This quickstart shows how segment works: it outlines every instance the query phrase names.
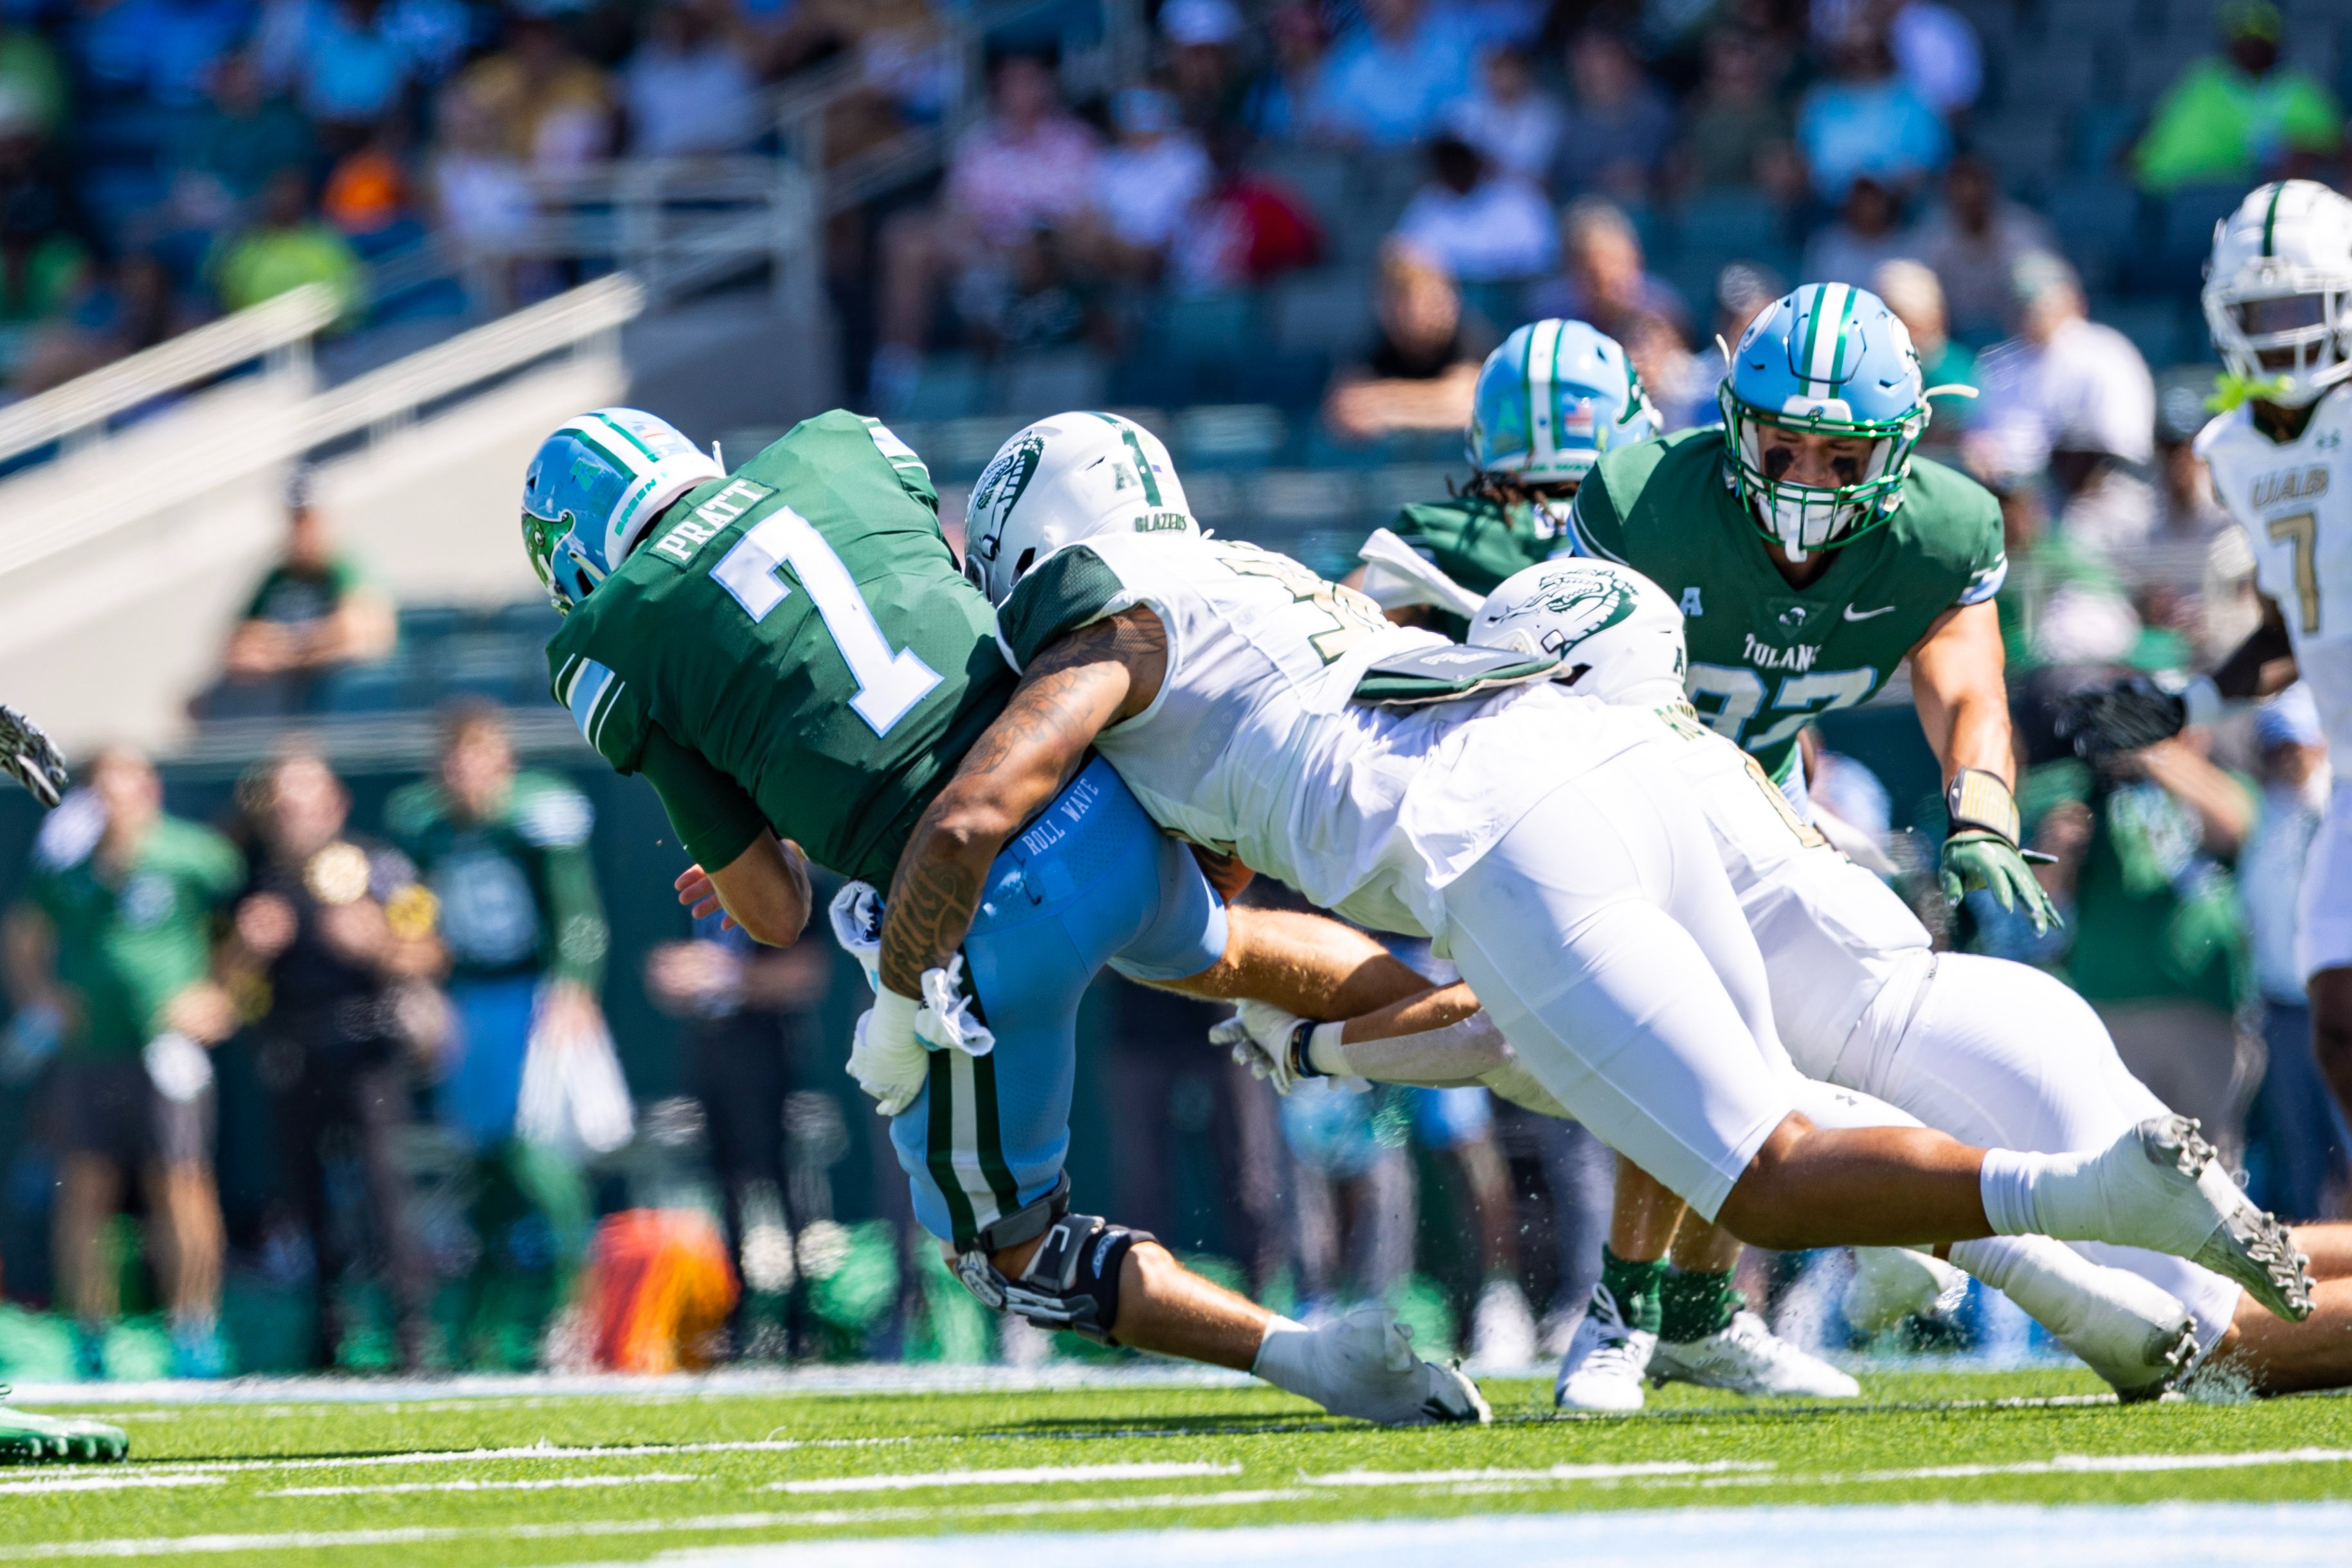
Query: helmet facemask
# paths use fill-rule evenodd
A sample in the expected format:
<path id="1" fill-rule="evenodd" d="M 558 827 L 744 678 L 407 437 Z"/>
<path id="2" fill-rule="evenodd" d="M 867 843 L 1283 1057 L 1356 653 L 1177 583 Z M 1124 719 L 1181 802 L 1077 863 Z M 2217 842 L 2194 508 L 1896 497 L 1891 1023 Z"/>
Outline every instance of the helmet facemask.
<path id="1" fill-rule="evenodd" d="M 2210 331 L 2230 371 L 2260 399 L 2288 408 L 2306 407 L 2352 374 L 2352 276 L 2267 265 L 2251 274 L 2212 283 L 2204 290 L 2203 304 Z"/>
<path id="2" fill-rule="evenodd" d="M 1737 397 L 1727 378 L 1717 392 L 1735 471 L 1735 487 L 1764 534 L 1797 561 L 1811 551 L 1842 548 L 1888 520 L 1898 507 L 1912 453 L 1929 419 L 1925 403 L 1903 418 L 1882 421 L 1855 419 L 1844 400 L 1791 397 L 1783 411 L 1764 411 Z M 1767 431 L 1868 441 L 1869 449 L 1856 479 L 1828 486 L 1795 483 L 1784 477 L 1787 466 L 1772 462 L 1764 439 Z"/>

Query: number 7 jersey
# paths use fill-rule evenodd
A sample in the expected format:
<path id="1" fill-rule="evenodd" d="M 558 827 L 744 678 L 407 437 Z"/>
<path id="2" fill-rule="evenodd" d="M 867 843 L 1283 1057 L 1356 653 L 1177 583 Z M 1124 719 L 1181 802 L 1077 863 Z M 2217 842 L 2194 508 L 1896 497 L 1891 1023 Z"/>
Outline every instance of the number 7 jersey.
<path id="1" fill-rule="evenodd" d="M 1003 708 L 1015 680 L 995 647 L 990 605 L 962 577 L 940 529 L 931 480 L 918 456 L 879 423 L 836 410 L 803 423 L 728 476 L 694 488 L 662 514 L 630 557 L 571 613 L 548 647 L 552 691 L 595 749 L 620 772 L 637 772 L 654 727 L 740 786 L 770 826 L 834 872 L 886 883 L 908 831 L 969 747 Z"/>
<path id="2" fill-rule="evenodd" d="M 2352 445 L 2352 391 L 2338 389 L 2323 396 L 2299 438 L 2275 443 L 2254 427 L 2247 406 L 2220 416 L 2201 432 L 2195 445 L 2210 465 L 2214 491 L 2225 508 L 2244 528 L 2256 565 L 2258 587 L 2281 611 L 2302 676 L 2313 694 L 2339 778 L 2352 763 L 2352 465 L 2346 463 L 2347 445 Z"/>

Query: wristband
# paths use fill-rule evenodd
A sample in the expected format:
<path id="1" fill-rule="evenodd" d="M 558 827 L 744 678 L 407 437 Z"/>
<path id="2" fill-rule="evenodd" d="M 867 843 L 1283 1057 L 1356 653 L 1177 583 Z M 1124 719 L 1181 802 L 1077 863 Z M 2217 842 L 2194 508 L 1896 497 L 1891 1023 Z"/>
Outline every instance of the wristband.
<path id="1" fill-rule="evenodd" d="M 1328 1077 L 1330 1073 L 1314 1063 L 1314 1048 L 1324 1040 L 1324 1031 L 1329 1031 L 1328 1041 L 1335 1046 L 1344 1025 L 1340 1023 L 1318 1023 L 1301 1019 L 1292 1028 L 1286 1053 L 1291 1076 L 1294 1080 L 1310 1077 Z"/>
<path id="2" fill-rule="evenodd" d="M 1945 793 L 1951 835 L 1973 830 L 1995 834 L 2013 848 L 2020 842 L 2021 824 L 2019 811 L 2010 788 L 1998 775 L 1979 768 L 1958 768 Z"/>

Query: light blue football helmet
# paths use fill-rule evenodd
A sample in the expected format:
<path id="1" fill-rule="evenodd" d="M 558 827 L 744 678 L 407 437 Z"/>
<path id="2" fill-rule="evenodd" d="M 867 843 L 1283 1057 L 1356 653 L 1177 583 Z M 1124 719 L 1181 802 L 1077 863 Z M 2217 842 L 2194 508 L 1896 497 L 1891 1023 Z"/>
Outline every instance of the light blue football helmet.
<path id="1" fill-rule="evenodd" d="M 1811 550 L 1839 548 L 1887 521 L 1900 506 L 1912 453 L 1930 417 L 1919 360 L 1906 326 L 1875 294 L 1842 283 L 1805 284 L 1759 314 L 1744 333 L 1718 393 L 1735 487 L 1764 533 L 1797 559 Z M 1868 452 L 1850 481 L 1826 486 L 1788 482 L 1785 459 L 1768 463 L 1760 442 L 1765 427 L 1869 442 Z"/>
<path id="2" fill-rule="evenodd" d="M 1603 453 L 1656 436 L 1663 424 L 1620 344 L 1582 321 L 1547 319 L 1520 327 L 1486 358 L 1479 374 L 1465 444 L 1467 459 L 1479 473 L 1507 474 L 1529 486 L 1580 482 Z"/>
<path id="3" fill-rule="evenodd" d="M 525 471 L 520 524 L 527 551 L 557 611 L 566 613 L 626 558 L 665 508 L 695 486 L 723 476 L 721 465 L 669 423 L 649 413 L 627 408 L 604 408 L 571 419 L 542 442 Z"/>

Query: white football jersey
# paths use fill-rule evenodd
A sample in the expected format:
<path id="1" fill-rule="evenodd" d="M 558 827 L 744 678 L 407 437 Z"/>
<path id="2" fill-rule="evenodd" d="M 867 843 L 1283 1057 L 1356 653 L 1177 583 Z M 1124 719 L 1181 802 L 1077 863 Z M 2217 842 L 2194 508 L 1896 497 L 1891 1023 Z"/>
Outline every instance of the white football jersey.
<path id="1" fill-rule="evenodd" d="M 1910 951 L 1929 949 L 1932 938 L 1906 904 L 1874 873 L 1846 858 L 1801 819 L 1749 755 L 1693 716 L 1680 728 L 1687 739 L 1678 763 L 1712 833 L 1768 968 L 1775 1024 L 1792 1058 L 1806 1076 L 1825 1080 L 1862 1014 Z"/>
<path id="2" fill-rule="evenodd" d="M 2282 612 L 2302 677 L 2313 692 L 2336 769 L 2352 768 L 2352 388 L 2338 388 L 2321 398 L 2302 434 L 2292 442 L 2275 443 L 2254 427 L 2250 408 L 2242 407 L 2212 421 L 2198 437 L 2197 449 L 2210 465 L 2214 487 L 2223 506 L 2244 528 L 2256 563 L 2258 587 Z"/>
<path id="3" fill-rule="evenodd" d="M 1291 559 L 1244 543 L 1172 534 L 1102 536 L 1070 546 L 1032 567 L 999 612 L 999 639 L 1017 668 L 1060 633 L 1136 605 L 1150 606 L 1166 627 L 1169 663 L 1159 695 L 1146 711 L 1101 733 L 1096 743 L 1144 808 L 1164 828 L 1290 883 L 1313 903 L 1378 929 L 1436 936 L 1439 890 L 1461 873 L 1551 789 L 1657 731 L 1656 720 L 1542 685 L 1423 706 L 1380 707 L 1350 699 L 1376 659 L 1418 648 L 1452 646 L 1435 632 L 1392 626 L 1368 597 L 1328 582 Z"/>

